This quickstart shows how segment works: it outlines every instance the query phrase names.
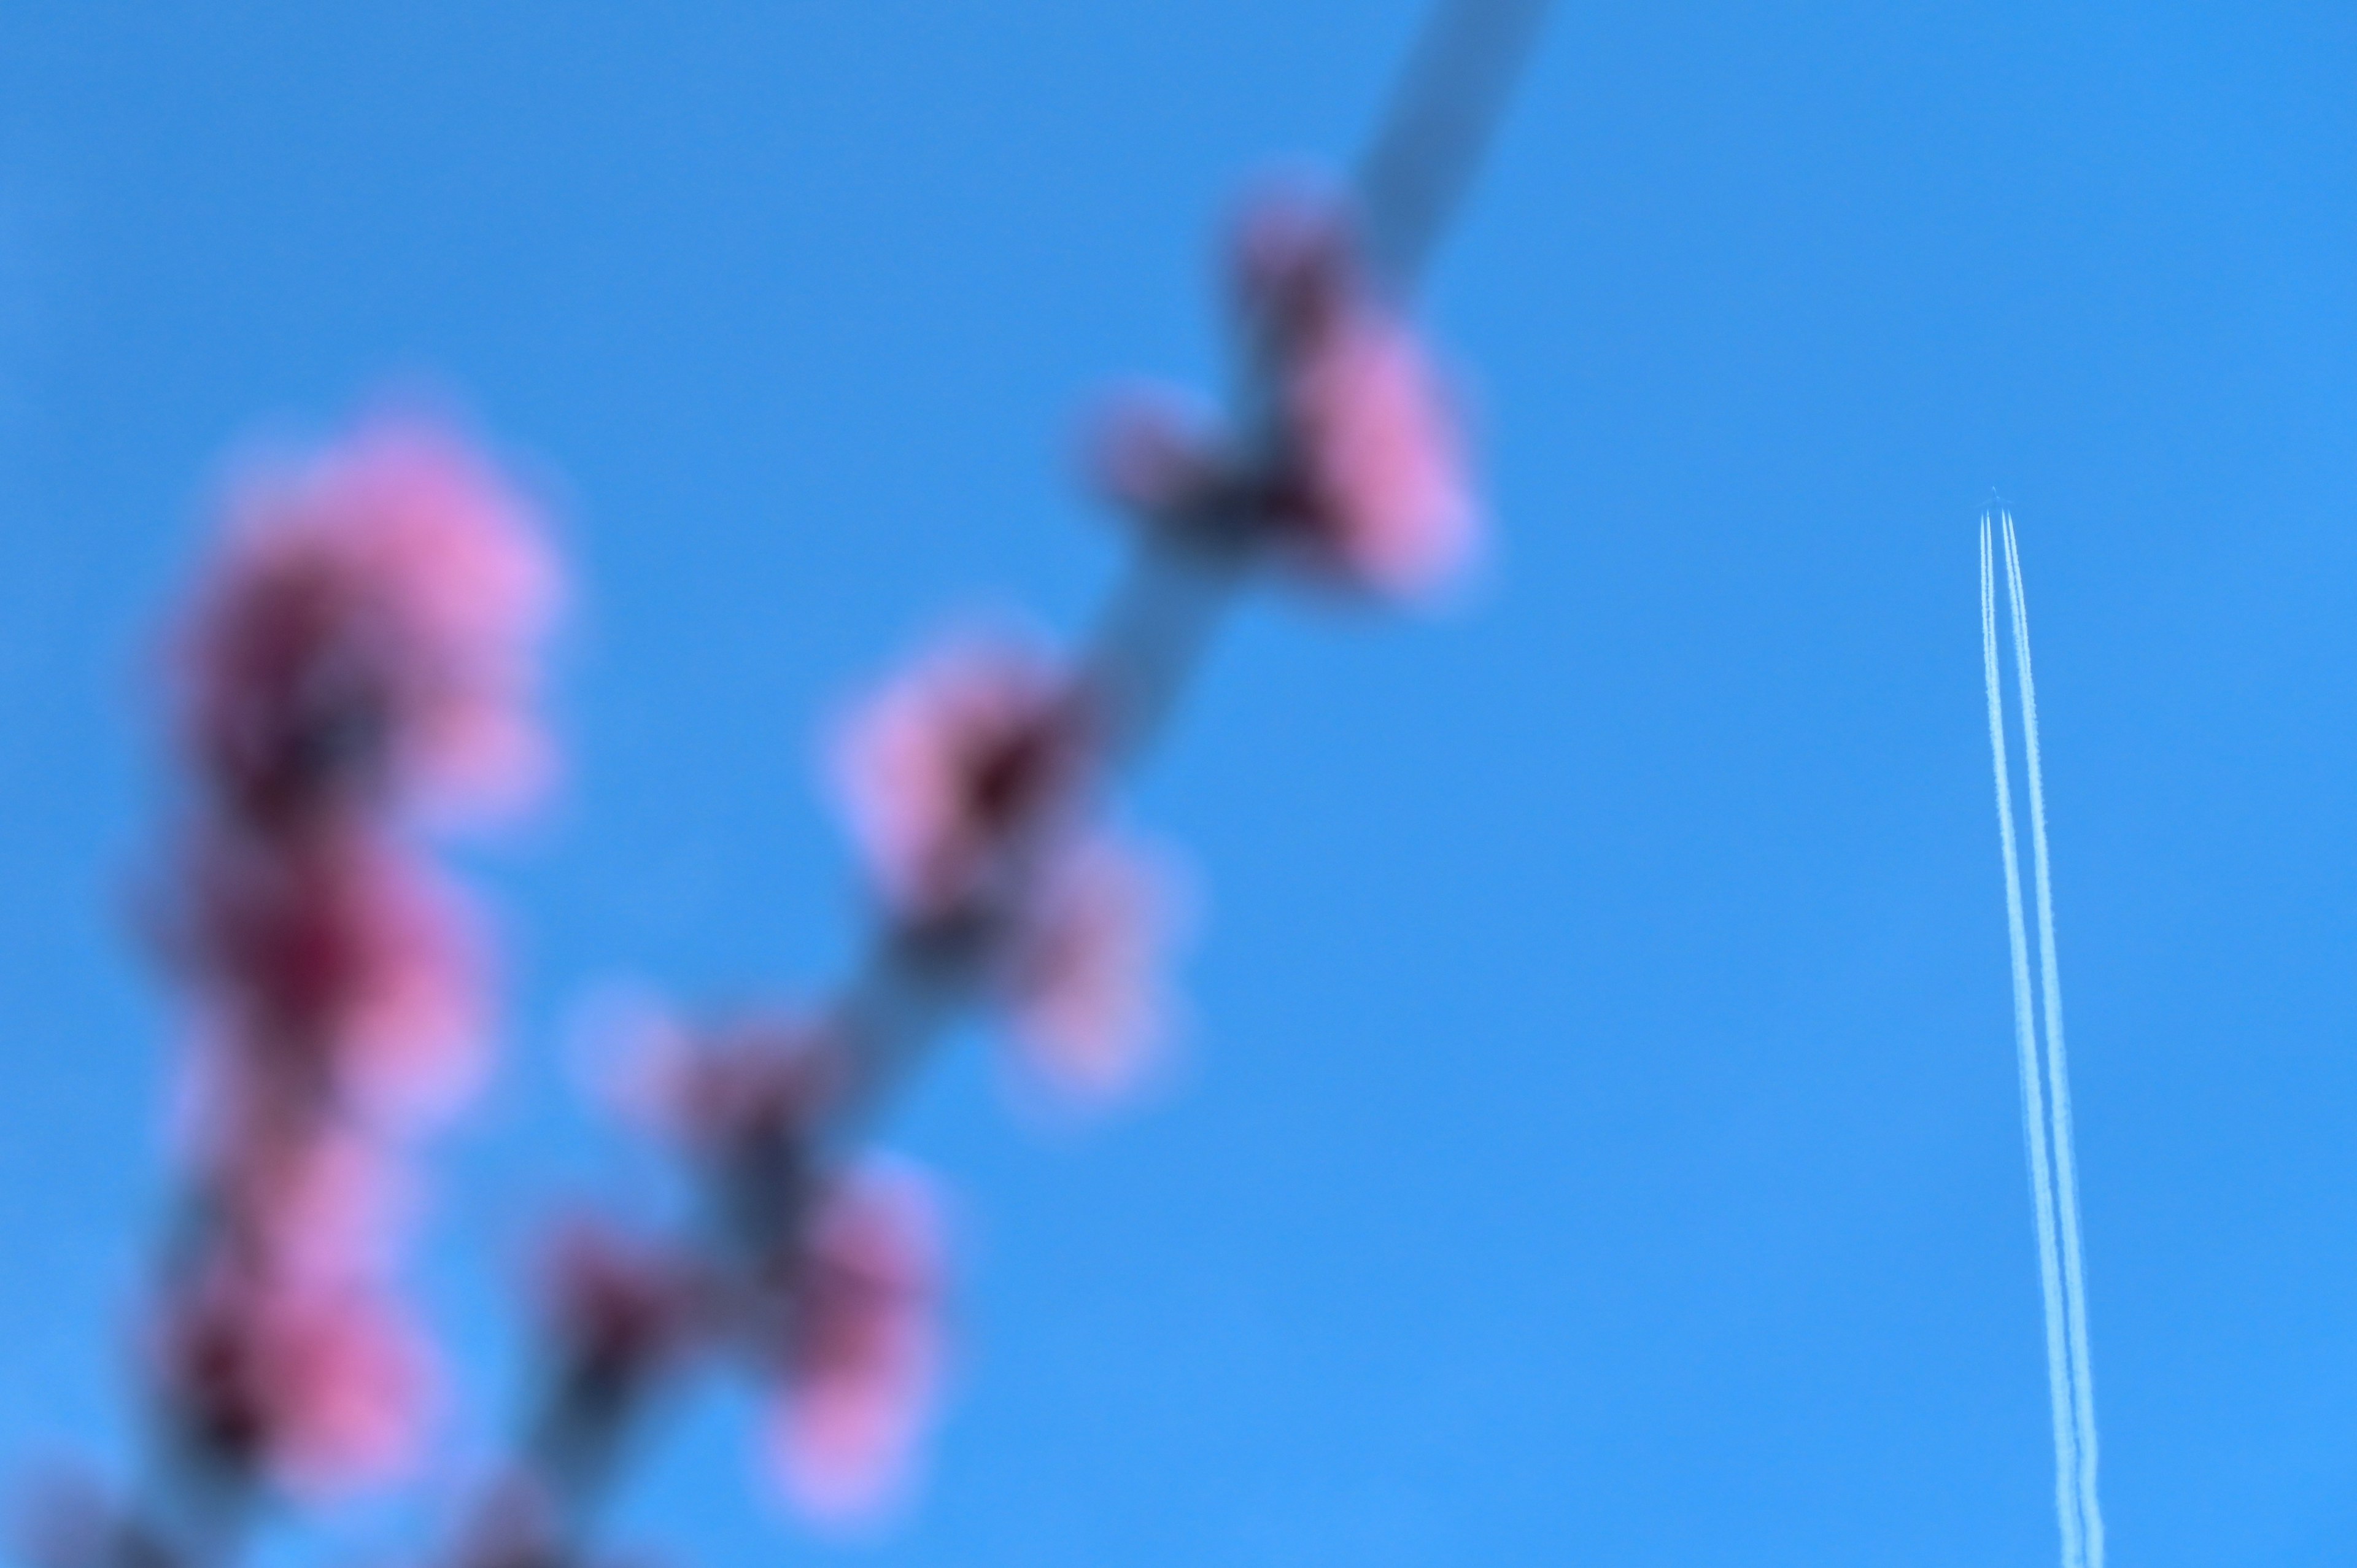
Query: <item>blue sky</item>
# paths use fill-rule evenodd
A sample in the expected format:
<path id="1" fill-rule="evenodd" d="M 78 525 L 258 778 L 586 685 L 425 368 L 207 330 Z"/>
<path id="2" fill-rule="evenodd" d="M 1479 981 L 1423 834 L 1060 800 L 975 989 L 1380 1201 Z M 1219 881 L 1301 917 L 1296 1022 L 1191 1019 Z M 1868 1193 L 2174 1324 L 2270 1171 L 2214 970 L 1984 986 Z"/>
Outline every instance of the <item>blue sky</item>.
<path id="1" fill-rule="evenodd" d="M 1243 614 L 1127 811 L 1187 851 L 1202 889 L 1186 1072 L 1161 1100 L 1097 1129 L 1044 1135 L 1006 1114 L 988 1055 L 967 1040 L 904 1110 L 895 1142 L 952 1175 L 960 1201 L 960 1374 L 920 1507 L 866 1563 L 2023 1564 L 2054 1560 L 2051 1457 L 1976 638 L 1975 517 L 1995 495 L 2018 516 L 2036 632 L 2111 1545 L 2137 1564 L 2346 1563 L 2357 1550 L 2357 885 L 2349 869 L 2357 424 L 2357 18 L 2314 7 L 1692 5 L 1566 7 L 1435 280 L 1430 316 L 1471 382 L 1499 537 L 1485 589 L 1458 615 L 1395 622 L 1266 598 Z M 619 980 L 707 999 L 788 993 L 823 980 L 856 929 L 850 865 L 813 779 L 812 738 L 833 706 L 951 613 L 1006 602 L 1071 628 L 1113 575 L 1115 542 L 1070 484 L 1071 432 L 1092 388 L 1125 372 L 1216 373 L 1207 237 L 1232 191 L 1273 160 L 1347 158 L 1416 21 L 1408 0 L 340 5 L 15 0 L 0 15 L 0 1464 L 70 1450 L 124 1463 L 123 1314 L 164 1176 L 156 1141 L 171 1017 L 120 918 L 165 796 L 139 678 L 228 455 L 261 433 L 332 431 L 385 386 L 440 387 L 560 495 L 582 601 L 560 672 L 571 784 L 544 827 L 470 859 L 511 930 L 512 1021 L 498 1092 L 445 1152 L 422 1279 L 476 1399 L 436 1462 L 445 1482 L 482 1458 L 520 1358 L 505 1282 L 535 1213 L 577 1191 L 659 1208 L 650 1165 L 580 1101 L 563 1044 L 584 997 Z M 742 1396 L 683 1409 L 617 1530 L 694 1565 L 824 1556 L 754 1484 Z"/>

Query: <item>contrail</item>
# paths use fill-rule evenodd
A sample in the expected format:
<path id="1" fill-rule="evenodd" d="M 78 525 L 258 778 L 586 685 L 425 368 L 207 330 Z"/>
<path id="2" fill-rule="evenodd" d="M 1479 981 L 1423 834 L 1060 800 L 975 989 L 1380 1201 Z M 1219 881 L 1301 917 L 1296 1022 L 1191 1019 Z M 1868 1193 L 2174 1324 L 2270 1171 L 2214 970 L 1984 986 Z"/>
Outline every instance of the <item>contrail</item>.
<path id="1" fill-rule="evenodd" d="M 2039 1077 L 2026 928 L 2001 696 L 1990 520 L 1985 512 L 1981 531 L 1981 601 L 1985 673 L 1998 819 L 2004 860 L 2018 1068 L 2039 1247 L 2051 1415 L 2056 1458 L 2056 1499 L 2062 1545 L 2061 1568 L 2087 1568 L 2081 1521 L 2078 1454 L 2065 1305 L 2043 1094 Z"/>
<path id="2" fill-rule="evenodd" d="M 2070 1091 L 2053 916 L 2038 719 L 2024 589 L 2013 519 L 2006 512 L 2003 517 L 2014 647 L 2021 702 L 2037 899 L 2046 1042 L 2046 1069 L 2053 1126 L 2056 1192 L 2060 1218 L 2079 1474 L 2078 1487 L 2089 1568 L 2104 1568 L 2104 1539 L 2097 1495 L 2097 1441 L 2093 1396 Z"/>

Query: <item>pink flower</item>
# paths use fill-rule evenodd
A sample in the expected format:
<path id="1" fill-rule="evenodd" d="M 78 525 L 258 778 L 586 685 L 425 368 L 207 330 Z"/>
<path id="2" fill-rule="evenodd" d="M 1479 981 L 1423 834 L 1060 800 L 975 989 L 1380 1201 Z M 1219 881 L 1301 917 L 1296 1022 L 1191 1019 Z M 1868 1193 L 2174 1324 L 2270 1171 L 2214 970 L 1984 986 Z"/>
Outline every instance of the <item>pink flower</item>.
<path id="1" fill-rule="evenodd" d="M 240 814 L 264 821 L 386 795 L 470 812 L 517 804 L 546 771 L 545 747 L 529 711 L 533 650 L 553 613 L 558 575 L 530 510 L 505 482 L 455 436 L 421 423 L 376 424 L 302 471 L 264 473 L 248 481 L 237 499 L 227 550 L 181 643 L 183 726 L 192 753 L 219 796 Z"/>
<path id="2" fill-rule="evenodd" d="M 1164 1032 L 1166 1015 L 1156 972 L 1168 926 L 1166 896 L 1151 867 L 1135 854 L 1099 838 L 1077 846 L 1058 861 L 1045 878 L 1037 904 L 1011 950 L 1006 981 L 1016 1031 L 1027 1063 L 1053 1087 L 1077 1099 L 1103 1101 L 1135 1084 Z"/>
<path id="3" fill-rule="evenodd" d="M 1344 214 L 1300 198 L 1280 196 L 1251 209 L 1239 231 L 1234 256 L 1239 293 L 1272 381 L 1280 457 L 1269 491 L 1281 514 L 1301 532 L 1293 542 L 1311 569 L 1387 596 L 1410 597 L 1440 587 L 1468 564 L 1478 541 L 1478 523 L 1454 412 L 1419 339 L 1365 279 Z"/>
<path id="4" fill-rule="evenodd" d="M 544 1262 L 543 1290 L 550 1326 L 565 1348 L 564 1360 L 593 1397 L 620 1398 L 671 1364 L 688 1346 L 698 1327 L 703 1283 L 687 1262 L 652 1244 L 632 1239 L 610 1226 L 585 1217 L 565 1223 L 554 1235 Z"/>
<path id="5" fill-rule="evenodd" d="M 223 1020 L 223 1042 L 252 1058 L 255 1069 L 295 1071 L 379 1110 L 412 1113 L 442 1108 L 473 1085 L 484 1027 L 484 957 L 458 901 L 416 865 L 355 832 L 328 829 L 289 839 L 259 840 L 220 830 L 201 836 L 188 859 L 187 903 L 173 931 L 174 944 Z"/>
<path id="6" fill-rule="evenodd" d="M 1351 581 L 1389 596 L 1408 597 L 1433 590 L 1456 576 L 1472 557 L 1478 528 L 1455 424 L 1418 340 L 1398 322 L 1364 310 L 1347 317 L 1294 366 L 1286 394 L 1301 456 L 1310 514 L 1323 562 Z"/>
<path id="7" fill-rule="evenodd" d="M 1346 213 L 1330 202 L 1288 192 L 1248 207 L 1232 242 L 1232 266 L 1251 354 L 1265 397 L 1240 431 L 1221 432 L 1168 392 L 1132 389 L 1110 400 L 1092 430 L 1088 460 L 1097 488 L 1116 504 L 1162 528 L 1209 545 L 1262 538 L 1314 576 L 1391 598 L 1413 598 L 1443 587 L 1470 562 L 1480 531 L 1454 407 L 1419 338 L 1367 278 Z"/>
<path id="8" fill-rule="evenodd" d="M 301 472 L 262 475 L 240 495 L 221 559 L 184 628 L 177 670 L 182 735 L 201 787 L 161 935 L 199 1004 L 190 1106 L 198 1188 L 154 1328 L 153 1350 L 167 1408 L 210 1464 L 264 1473 L 288 1488 L 328 1489 L 383 1477 L 410 1455 L 429 1386 L 422 1346 L 382 1284 L 394 1240 L 399 1121 L 453 1101 L 474 1079 L 485 1020 L 485 959 L 466 908 L 402 843 L 402 817 L 431 805 L 474 811 L 513 802 L 540 769 L 540 738 L 529 714 L 530 657 L 553 606 L 555 575 L 531 517 L 500 479 L 454 438 L 423 424 L 379 424 Z"/>
<path id="9" fill-rule="evenodd" d="M 773 1449 L 788 1495 L 813 1516 L 841 1520 L 871 1512 L 889 1499 L 930 1414 L 942 1359 L 938 1314 L 942 1268 L 936 1208 L 928 1187 L 906 1172 L 868 1169 L 843 1178 L 812 1217 L 796 1287 Z"/>
<path id="10" fill-rule="evenodd" d="M 317 1283 L 371 1276 L 390 1261 L 408 1197 L 398 1166 L 382 1143 L 339 1123 L 294 1125 L 257 1096 L 236 1101 L 214 1125 L 210 1163 L 224 1215 L 223 1248 L 276 1279 Z"/>
<path id="11" fill-rule="evenodd" d="M 906 918 L 920 920 L 982 915 L 999 920 L 989 958 L 1028 1060 L 1051 1085 L 1082 1098 L 1104 1098 L 1133 1082 L 1157 1035 L 1161 1011 L 1151 972 L 1161 939 L 1155 890 L 1143 865 L 1082 828 L 1077 800 L 1089 742 L 1066 683 L 1035 658 L 1005 642 L 953 642 L 889 686 L 849 727 L 836 751 L 836 771 L 856 833 L 887 894 Z"/>
<path id="12" fill-rule="evenodd" d="M 215 1268 L 168 1304 L 158 1335 L 159 1370 L 168 1403 L 191 1438 L 229 1462 L 263 1464 L 285 1486 L 306 1492 L 334 1491 L 389 1479 L 414 1455 L 432 1382 L 421 1343 L 386 1301 L 361 1283 L 291 1282 L 226 1266 Z"/>
<path id="13" fill-rule="evenodd" d="M 1017 890 L 1005 885 L 1015 859 L 1070 806 L 1084 763 L 1082 729 L 1067 682 L 1043 661 L 1009 641 L 970 639 L 947 645 L 888 685 L 845 728 L 834 752 L 834 774 L 852 829 L 887 897 L 903 916 L 920 921 L 970 911 Z"/>
<path id="14" fill-rule="evenodd" d="M 814 1022 L 789 1016 L 762 1016 L 701 1031 L 668 1026 L 646 1029 L 622 1089 L 629 1108 L 658 1130 L 705 1158 L 726 1164 L 761 1147 L 801 1144 L 811 1135 L 842 1086 L 845 1065 L 828 1030 Z"/>

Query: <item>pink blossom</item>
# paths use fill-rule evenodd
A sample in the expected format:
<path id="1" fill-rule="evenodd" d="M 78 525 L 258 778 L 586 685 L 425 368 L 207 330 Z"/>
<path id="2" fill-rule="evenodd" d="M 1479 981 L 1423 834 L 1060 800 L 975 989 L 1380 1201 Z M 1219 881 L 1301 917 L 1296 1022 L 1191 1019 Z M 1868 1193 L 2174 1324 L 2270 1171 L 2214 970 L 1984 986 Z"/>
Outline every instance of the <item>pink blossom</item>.
<path id="1" fill-rule="evenodd" d="M 870 1168 L 841 1179 L 812 1218 L 800 1270 L 773 1450 L 789 1496 L 815 1517 L 842 1520 L 871 1512 L 889 1499 L 929 1417 L 942 1359 L 938 1316 L 942 1268 L 936 1207 L 928 1187 L 907 1172 Z"/>
<path id="2" fill-rule="evenodd" d="M 727 1161 L 754 1146 L 798 1142 L 809 1136 L 842 1086 L 845 1064 L 828 1030 L 814 1022 L 791 1016 L 759 1016 L 694 1033 L 677 1026 L 647 1030 L 622 1090 L 630 1108 L 662 1133 L 707 1158 Z"/>
<path id="3" fill-rule="evenodd" d="M 1419 341 L 1399 323 L 1368 312 L 1344 320 L 1295 367 L 1287 394 L 1304 462 L 1312 513 L 1321 531 L 1320 544 L 1347 577 L 1384 595 L 1404 598 L 1432 590 L 1454 577 L 1469 561 L 1478 529 L 1456 428 Z"/>
<path id="4" fill-rule="evenodd" d="M 227 1024 L 223 1039 L 264 1071 L 276 1068 L 308 1075 L 357 1101 L 406 1113 L 446 1106 L 473 1083 L 484 1026 L 484 957 L 460 904 L 419 865 L 357 832 L 332 829 L 269 841 L 220 830 L 202 835 L 188 857 L 187 902 L 173 934 L 178 950 Z"/>
<path id="5" fill-rule="evenodd" d="M 887 897 L 906 917 L 926 920 L 968 910 L 1003 887 L 1010 856 L 1039 833 L 1069 805 L 1082 763 L 1081 730 L 1067 682 L 1041 660 L 1010 641 L 968 639 L 945 646 L 886 687 L 845 729 L 835 749 L 834 772 L 853 831 Z"/>
<path id="6" fill-rule="evenodd" d="M 278 1279 L 318 1283 L 367 1277 L 389 1262 L 410 1197 L 399 1168 L 382 1143 L 339 1123 L 296 1125 L 273 1119 L 260 1095 L 231 1102 L 238 1120 L 217 1122 L 210 1158 L 215 1194 L 222 1205 L 226 1249 Z"/>
<path id="7" fill-rule="evenodd" d="M 190 1437 L 231 1462 L 263 1464 L 283 1483 L 300 1491 L 333 1491 L 388 1479 L 413 1458 L 429 1399 L 431 1378 L 421 1342 L 387 1301 L 362 1283 L 290 1281 L 230 1266 L 217 1266 L 167 1304 L 158 1335 L 158 1369 L 167 1398 Z"/>
<path id="8" fill-rule="evenodd" d="M 552 1328 L 565 1348 L 565 1361 L 598 1391 L 613 1393 L 630 1388 L 663 1368 L 686 1348 L 698 1326 L 703 1282 L 685 1259 L 586 1216 L 563 1224 L 553 1236 L 544 1261 L 542 1287 Z"/>
<path id="9" fill-rule="evenodd" d="M 1393 598 L 1414 598 L 1443 587 L 1469 564 L 1479 543 L 1479 525 L 1454 407 L 1419 338 L 1368 278 L 1345 212 L 1329 201 L 1289 192 L 1251 205 L 1235 232 L 1231 261 L 1252 355 L 1265 396 L 1240 431 L 1221 432 L 1171 392 L 1135 388 L 1111 398 L 1092 431 L 1089 459 L 1095 484 L 1112 501 L 1152 522 L 1211 543 L 1222 531 L 1255 528 L 1297 567 L 1331 582 Z"/>
<path id="10" fill-rule="evenodd" d="M 531 510 L 510 486 L 456 436 L 424 423 L 386 423 L 371 427 L 304 469 L 254 475 L 238 495 L 227 549 L 181 643 L 183 727 L 200 770 L 231 809 L 250 817 L 274 818 L 387 793 L 465 812 L 518 804 L 545 771 L 545 746 L 529 712 L 532 652 L 554 607 L 557 575 Z"/>
<path id="11" fill-rule="evenodd" d="M 1156 969 L 1166 937 L 1168 898 L 1151 866 L 1134 853 L 1099 838 L 1077 846 L 1056 863 L 1045 879 L 1035 907 L 1010 954 L 1006 987 L 1024 1060 L 1052 1086 L 1075 1098 L 1101 1101 L 1135 1084 L 1164 1032 L 1165 1012 Z"/>
<path id="12" fill-rule="evenodd" d="M 1272 377 L 1281 456 L 1272 497 L 1304 534 L 1295 542 L 1312 568 L 1384 596 L 1407 598 L 1440 587 L 1468 564 L 1478 542 L 1478 523 L 1455 413 L 1420 340 L 1366 280 L 1343 214 L 1297 198 L 1276 198 L 1249 210 L 1235 244 L 1238 287 Z"/>
<path id="13" fill-rule="evenodd" d="M 474 1079 L 485 1020 L 485 959 L 467 909 L 402 843 L 403 819 L 428 806 L 479 811 L 513 801 L 538 769 L 541 742 L 529 713 L 530 657 L 553 606 L 554 573 L 530 515 L 507 486 L 453 436 L 417 424 L 376 425 L 303 470 L 259 475 L 239 495 L 221 556 L 183 630 L 176 670 L 183 738 L 201 786 L 161 926 L 167 952 L 195 991 L 200 1022 L 191 1079 L 198 1192 L 153 1328 L 154 1361 L 167 1408 L 210 1463 L 308 1491 L 383 1478 L 413 1448 L 429 1389 L 424 1349 L 384 1285 L 402 1197 L 396 1122 L 447 1104 Z"/>

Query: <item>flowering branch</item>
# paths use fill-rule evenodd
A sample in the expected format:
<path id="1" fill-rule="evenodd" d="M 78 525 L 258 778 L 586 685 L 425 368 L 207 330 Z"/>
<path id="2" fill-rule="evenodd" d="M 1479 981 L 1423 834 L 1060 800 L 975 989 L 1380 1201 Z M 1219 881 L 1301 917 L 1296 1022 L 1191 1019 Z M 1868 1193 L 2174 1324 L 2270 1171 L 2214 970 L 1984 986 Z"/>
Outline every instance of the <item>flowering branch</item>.
<path id="1" fill-rule="evenodd" d="M 725 1245 L 723 1267 L 653 1263 L 617 1292 L 612 1275 L 556 1302 L 560 1361 L 533 1444 L 486 1500 L 457 1555 L 462 1568 L 530 1568 L 577 1562 L 614 1454 L 685 1338 L 735 1349 L 782 1382 L 780 1454 L 788 1487 L 821 1513 L 872 1504 L 915 1433 L 936 1354 L 926 1321 L 939 1271 L 929 1221 L 905 1185 L 888 1200 L 858 1157 L 890 1093 L 949 1019 L 973 1005 L 1006 1014 L 1031 1067 L 1069 1089 L 1112 1090 L 1130 1074 L 1152 1028 L 1145 993 L 1153 885 L 1132 854 L 1096 825 L 1104 794 L 1163 727 L 1228 601 L 1255 570 L 1383 601 L 1415 598 L 1444 585 L 1473 553 L 1477 519 L 1448 401 L 1400 306 L 1469 175 L 1544 6 L 1534 0 L 1462 0 L 1437 12 L 1362 172 L 1357 207 L 1288 192 L 1249 207 L 1232 238 L 1229 264 L 1243 369 L 1237 411 L 1217 424 L 1169 392 L 1135 389 L 1110 401 L 1090 445 L 1096 488 L 1135 521 L 1136 547 L 1126 576 L 1077 655 L 1064 667 L 1009 639 L 951 642 L 886 688 L 836 746 L 835 782 L 878 896 L 881 921 L 864 966 L 832 1003 L 804 1019 L 740 1025 L 673 1043 L 655 1099 L 695 1163 Z M 597 1330 L 619 1316 L 640 1326 L 618 1341 Z M 624 1369 L 609 1359 L 619 1342 L 640 1359 Z"/>
<path id="2" fill-rule="evenodd" d="M 667 1027 L 641 1062 L 640 1107 L 697 1176 L 701 1224 L 669 1240 L 632 1235 L 586 1216 L 559 1228 L 545 1256 L 540 1302 L 552 1350 L 516 1451 L 462 1520 L 449 1568 L 567 1568 L 591 1561 L 597 1517 L 647 1412 L 694 1366 L 736 1359 L 775 1389 L 775 1455 L 787 1488 L 817 1515 L 861 1512 L 888 1495 L 924 1423 L 939 1367 L 940 1229 L 920 1180 L 865 1153 L 895 1092 L 951 1021 L 974 1010 L 1001 1016 L 1039 1077 L 1082 1096 L 1117 1093 L 1152 1047 L 1161 896 L 1147 861 L 1103 825 L 1106 796 L 1165 726 L 1227 603 L 1255 575 L 1384 603 L 1423 598 L 1462 571 L 1478 545 L 1478 518 L 1450 402 L 1404 305 L 1475 164 L 1543 0 L 1447 0 L 1436 14 L 1349 199 L 1285 191 L 1246 208 L 1227 254 L 1241 367 L 1235 406 L 1221 420 L 1171 392 L 1136 388 L 1110 398 L 1088 446 L 1095 487 L 1133 522 L 1132 564 L 1089 639 L 1066 660 L 1003 632 L 952 639 L 883 688 L 833 746 L 833 781 L 876 895 L 877 924 L 862 964 L 829 1002 L 806 1013 Z M 157 1288 L 152 1380 L 162 1460 L 149 1495 L 48 1556 L 52 1568 L 214 1568 L 257 1500 L 373 1479 L 403 1457 L 423 1402 L 422 1356 L 386 1293 L 386 1200 L 423 1089 L 450 1086 L 480 1029 L 479 958 L 457 906 L 406 849 L 408 826 L 428 804 L 463 812 L 522 796 L 537 758 L 523 654 L 545 618 L 554 575 L 512 496 L 446 439 L 411 430 L 370 435 L 292 489 L 251 503 L 183 645 L 185 748 L 200 788 L 165 931 L 201 1015 L 190 1195 Z"/>
<path id="3" fill-rule="evenodd" d="M 161 954 L 187 990 L 191 1018 L 182 1085 L 186 1185 L 167 1232 L 141 1334 L 153 1456 L 141 1495 L 123 1508 L 54 1498 L 38 1552 L 60 1562 L 207 1564 L 229 1559 L 255 1509 L 275 1494 L 311 1498 L 386 1478 L 413 1450 L 433 1385 L 424 1345 L 392 1289 L 406 1150 L 429 1121 L 456 1103 L 476 1076 L 486 1020 L 486 960 L 466 908 L 414 848 L 420 823 L 486 816 L 522 803 L 544 768 L 545 749 L 531 714 L 532 650 L 554 606 L 556 573 L 521 498 L 452 438 L 415 424 L 382 425 L 308 470 L 260 477 L 235 499 L 225 544 L 172 647 L 177 744 L 192 783 L 152 923 Z"/>

